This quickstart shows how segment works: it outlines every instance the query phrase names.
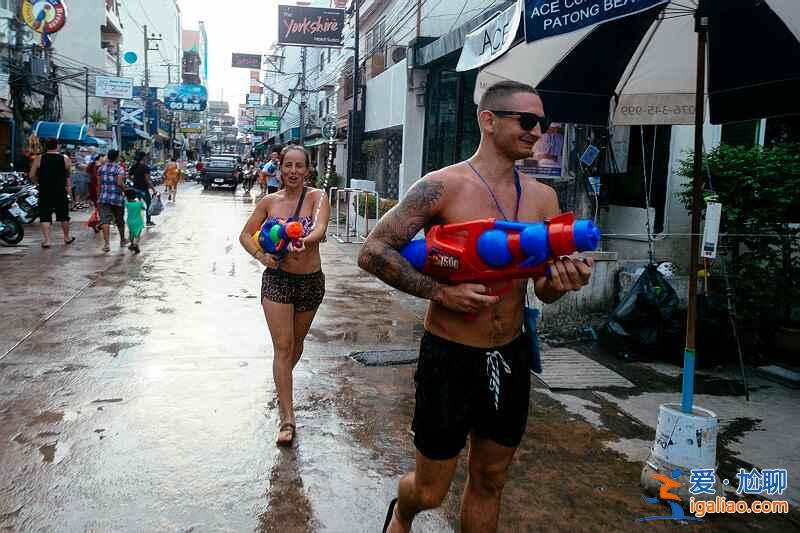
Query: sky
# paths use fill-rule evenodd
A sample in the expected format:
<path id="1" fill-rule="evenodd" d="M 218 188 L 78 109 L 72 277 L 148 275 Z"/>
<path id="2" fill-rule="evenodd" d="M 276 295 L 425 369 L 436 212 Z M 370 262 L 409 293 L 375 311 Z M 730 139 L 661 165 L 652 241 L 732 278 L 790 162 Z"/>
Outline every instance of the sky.
<path id="1" fill-rule="evenodd" d="M 198 30 L 198 21 L 204 21 L 208 38 L 209 66 L 208 93 L 211 100 L 223 99 L 229 102 L 231 114 L 236 115 L 239 103 L 244 103 L 249 87 L 249 69 L 231 68 L 231 56 L 233 52 L 243 53 L 266 54 L 270 45 L 277 39 L 277 0 L 178 0 L 182 16 L 183 29 Z"/>

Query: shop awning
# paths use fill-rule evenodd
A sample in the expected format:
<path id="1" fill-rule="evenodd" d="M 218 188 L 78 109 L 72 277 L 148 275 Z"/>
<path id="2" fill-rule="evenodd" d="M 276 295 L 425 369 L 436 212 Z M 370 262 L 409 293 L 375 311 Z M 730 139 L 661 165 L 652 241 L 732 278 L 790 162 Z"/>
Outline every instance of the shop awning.
<path id="1" fill-rule="evenodd" d="M 34 124 L 33 130 L 34 134 L 41 139 L 54 139 L 64 142 L 78 144 L 86 144 L 89 137 L 90 129 L 89 124 L 39 121 Z"/>
<path id="2" fill-rule="evenodd" d="M 311 140 L 305 142 L 304 145 L 307 148 L 314 147 L 322 145 L 327 144 L 330 142 L 332 142 L 327 139 L 322 137 Z M 334 139 L 333 142 L 336 142 L 336 139 Z"/>

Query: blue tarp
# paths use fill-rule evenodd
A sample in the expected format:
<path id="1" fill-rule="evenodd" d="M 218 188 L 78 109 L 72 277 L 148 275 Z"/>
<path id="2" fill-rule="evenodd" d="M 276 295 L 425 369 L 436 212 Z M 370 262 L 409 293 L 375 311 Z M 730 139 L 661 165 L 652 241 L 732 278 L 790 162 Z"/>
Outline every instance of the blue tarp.
<path id="1" fill-rule="evenodd" d="M 90 126 L 82 123 L 74 123 L 52 122 L 39 121 L 34 124 L 33 131 L 40 139 L 56 139 L 63 142 L 78 144 L 87 144 L 89 137 Z"/>

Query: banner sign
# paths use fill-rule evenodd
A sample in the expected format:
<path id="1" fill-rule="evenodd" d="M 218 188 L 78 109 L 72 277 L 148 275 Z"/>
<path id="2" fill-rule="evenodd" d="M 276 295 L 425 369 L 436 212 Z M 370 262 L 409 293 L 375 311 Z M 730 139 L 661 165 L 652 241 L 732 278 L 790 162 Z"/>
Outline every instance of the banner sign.
<path id="1" fill-rule="evenodd" d="M 239 68 L 243 68 L 259 70 L 261 69 L 261 65 L 262 55 L 257 54 L 232 53 L 232 67 Z"/>
<path id="2" fill-rule="evenodd" d="M 519 0 L 504 11 L 498 11 L 495 16 L 467 35 L 456 69 L 459 72 L 475 69 L 483 66 L 498 58 L 511 48 L 517 33 L 521 18 L 521 0 Z"/>
<path id="3" fill-rule="evenodd" d="M 261 95 L 257 94 L 248 94 L 246 98 L 246 103 L 248 107 L 252 107 L 259 106 L 261 103 Z"/>
<path id="4" fill-rule="evenodd" d="M 277 130 L 279 126 L 279 116 L 256 116 L 255 119 L 255 124 L 254 131 L 259 132 L 264 132 Z"/>
<path id="5" fill-rule="evenodd" d="M 168 109 L 172 110 L 195 111 L 203 111 L 207 108 L 208 94 L 206 89 L 203 85 L 189 84 L 174 85 L 167 85 L 164 89 L 164 102 Z"/>
<path id="6" fill-rule="evenodd" d="M 574 31 L 589 26 L 642 12 L 655 6 L 667 3 L 671 0 L 525 0 L 525 31 L 526 41 L 530 42 Z"/>
<path id="7" fill-rule="evenodd" d="M 203 133 L 203 125 L 200 123 L 189 123 L 187 124 L 183 124 L 180 128 L 180 132 L 185 133 Z"/>
<path id="8" fill-rule="evenodd" d="M 99 97 L 119 99 L 133 99 L 133 79 L 124 77 L 96 76 L 96 82 L 95 95 Z"/>
<path id="9" fill-rule="evenodd" d="M 279 29 L 278 44 L 287 45 L 334 47 L 342 47 L 342 32 L 344 25 L 344 9 L 320 8 L 289 5 L 278 5 L 278 23 Z"/>

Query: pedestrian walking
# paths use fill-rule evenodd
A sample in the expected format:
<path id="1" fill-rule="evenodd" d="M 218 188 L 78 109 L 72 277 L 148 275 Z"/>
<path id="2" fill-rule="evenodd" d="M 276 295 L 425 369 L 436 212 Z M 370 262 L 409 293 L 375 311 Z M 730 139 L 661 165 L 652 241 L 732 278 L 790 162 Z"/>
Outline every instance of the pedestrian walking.
<path id="1" fill-rule="evenodd" d="M 170 161 L 166 166 L 164 173 L 165 183 L 165 189 L 168 195 L 168 200 L 175 203 L 176 199 L 177 186 L 179 182 L 180 174 L 180 170 L 175 157 L 172 157 Z"/>
<path id="2" fill-rule="evenodd" d="M 39 185 L 39 210 L 43 239 L 41 246 L 45 248 L 51 248 L 51 237 L 52 215 L 56 215 L 56 221 L 61 223 L 64 243 L 68 245 L 74 242 L 75 238 L 70 235 L 70 200 L 71 182 L 70 178 L 71 170 L 71 161 L 67 156 L 60 153 L 58 141 L 54 139 L 45 139 L 46 152 L 33 161 L 30 174 L 32 181 Z"/>
<path id="3" fill-rule="evenodd" d="M 103 252 L 110 252 L 110 226 L 112 222 L 118 229 L 120 237 L 120 247 L 124 247 L 128 242 L 125 238 L 125 223 L 124 219 L 125 193 L 127 189 L 125 182 L 126 173 L 122 166 L 117 163 L 119 152 L 113 149 L 108 152 L 106 163 L 98 171 L 100 184 L 99 207 L 99 217 L 104 240 Z"/>
<path id="4" fill-rule="evenodd" d="M 142 200 L 138 191 L 128 188 L 125 193 L 127 200 L 126 206 L 127 216 L 127 222 L 130 242 L 129 249 L 136 254 L 140 253 L 140 248 L 139 244 L 141 235 L 145 225 L 143 213 L 147 211 L 147 206 Z"/>
<path id="5" fill-rule="evenodd" d="M 431 173 L 416 182 L 398 206 L 385 215 L 370 234 L 359 255 L 359 265 L 393 287 L 413 295 L 430 300 L 415 378 L 416 402 L 413 423 L 416 464 L 414 472 L 401 477 L 397 498 L 390 503 L 383 531 L 409 532 L 414 518 L 421 511 L 438 507 L 447 495 L 460 453 L 469 438 L 468 476 L 461 504 L 460 522 L 462 531 L 489 533 L 496 530 L 507 471 L 526 429 L 529 405 L 531 341 L 522 331 L 527 280 L 514 280 L 513 287 L 502 299 L 482 284 L 445 285 L 417 271 L 400 253 L 400 249 L 420 230 L 433 223 L 444 224 L 489 218 L 537 222 L 560 213 L 555 190 L 533 179 L 522 179 L 515 169 L 515 162 L 530 156 L 533 146 L 548 128 L 541 99 L 532 87 L 512 82 L 502 82 L 487 89 L 480 102 L 478 120 L 482 138 L 477 152 L 468 160 Z M 544 303 L 552 303 L 570 291 L 581 289 L 590 280 L 592 263 L 564 258 L 550 262 L 551 277 L 534 280 L 535 293 Z"/>
<path id="6" fill-rule="evenodd" d="M 319 243 L 325 238 L 330 210 L 324 191 L 304 186 L 309 171 L 309 154 L 303 147 L 291 146 L 284 149 L 280 157 L 281 170 L 284 177 L 284 188 L 276 194 L 269 195 L 260 200 L 240 235 L 240 242 L 247 251 L 266 267 L 262 277 L 262 305 L 274 347 L 273 373 L 279 404 L 280 425 L 276 444 L 283 446 L 291 445 L 295 437 L 296 425 L 293 404 L 293 386 L 292 371 L 303 353 L 304 341 L 325 292 L 325 278 L 321 268 Z M 264 253 L 253 236 L 266 221 L 275 221 L 299 220 L 304 227 L 304 237 L 289 245 L 289 254 L 279 260 L 274 256 Z"/>
<path id="7" fill-rule="evenodd" d="M 279 155 L 280 151 L 276 150 L 271 153 L 270 159 L 271 160 L 264 165 L 263 169 L 266 179 L 266 194 L 272 194 L 276 192 L 280 189 L 282 184 L 281 179 L 281 167 Z M 264 194 L 264 184 L 262 180 L 262 194 Z M 311 170 L 309 167 L 309 173 Z"/>
<path id="8" fill-rule="evenodd" d="M 135 154 L 134 160 L 134 164 L 129 171 L 133 182 L 133 188 L 140 198 L 145 202 L 146 208 L 146 226 L 152 226 L 156 224 L 151 220 L 150 207 L 152 200 L 151 194 L 156 195 L 156 189 L 151 180 L 147 153 L 140 151 Z"/>

